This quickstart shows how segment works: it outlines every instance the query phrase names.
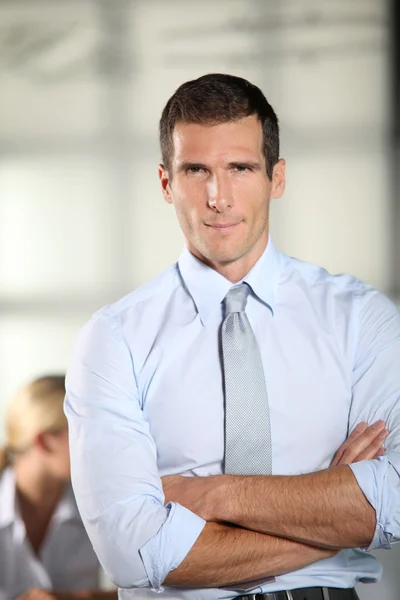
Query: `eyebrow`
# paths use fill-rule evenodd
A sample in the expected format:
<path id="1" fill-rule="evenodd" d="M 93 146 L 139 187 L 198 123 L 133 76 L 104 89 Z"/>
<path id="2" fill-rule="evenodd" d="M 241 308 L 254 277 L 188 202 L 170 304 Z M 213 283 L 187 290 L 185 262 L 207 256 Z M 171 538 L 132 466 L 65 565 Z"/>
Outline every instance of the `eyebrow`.
<path id="1" fill-rule="evenodd" d="M 234 161 L 229 163 L 229 168 L 242 167 L 246 167 L 251 169 L 252 170 L 256 171 L 261 169 L 261 166 L 259 162 L 245 161 Z"/>

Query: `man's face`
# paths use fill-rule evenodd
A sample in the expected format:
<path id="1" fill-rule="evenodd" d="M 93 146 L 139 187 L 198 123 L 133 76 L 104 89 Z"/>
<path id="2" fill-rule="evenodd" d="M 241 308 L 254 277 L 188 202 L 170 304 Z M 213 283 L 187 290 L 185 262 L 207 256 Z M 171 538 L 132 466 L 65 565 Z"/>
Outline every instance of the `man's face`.
<path id="1" fill-rule="evenodd" d="M 270 198 L 282 195 L 284 186 L 284 161 L 280 160 L 275 166 L 272 182 L 268 179 L 262 147 L 262 127 L 255 115 L 240 120 L 211 126 L 187 123 L 178 123 L 173 131 L 174 152 L 169 173 L 161 165 L 159 173 L 164 195 L 167 202 L 174 204 L 179 222 L 190 251 L 195 255 L 218 270 L 229 264 L 240 262 L 244 269 L 250 269 L 265 249 L 268 238 L 268 222 Z"/>

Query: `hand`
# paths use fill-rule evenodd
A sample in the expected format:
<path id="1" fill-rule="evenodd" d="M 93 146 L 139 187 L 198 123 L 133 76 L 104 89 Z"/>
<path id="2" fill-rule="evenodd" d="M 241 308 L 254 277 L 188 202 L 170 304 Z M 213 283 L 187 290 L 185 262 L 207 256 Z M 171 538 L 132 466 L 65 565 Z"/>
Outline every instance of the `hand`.
<path id="1" fill-rule="evenodd" d="M 346 465 L 363 460 L 371 460 L 383 455 L 385 451 L 382 446 L 389 433 L 383 421 L 378 421 L 369 426 L 364 422 L 358 424 L 336 453 L 331 463 L 331 467 L 335 466 Z"/>
<path id="2" fill-rule="evenodd" d="M 20 596 L 19 595 L 18 600 L 56 600 L 56 596 L 52 593 L 46 590 L 38 588 L 30 588 Z"/>
<path id="3" fill-rule="evenodd" d="M 39 588 L 30 588 L 23 594 L 16 599 L 19 600 L 71 600 L 88 598 L 97 596 L 92 596 L 90 592 L 86 591 L 66 592 L 49 591 Z"/>
<path id="4" fill-rule="evenodd" d="M 212 492 L 216 489 L 218 481 L 222 480 L 223 476 L 193 477 L 186 477 L 178 475 L 162 476 L 162 484 L 166 503 L 170 501 L 177 502 L 190 510 L 207 521 L 213 521 L 214 511 L 213 512 L 214 502 Z"/>
<path id="5" fill-rule="evenodd" d="M 178 475 L 172 475 L 161 478 L 166 503 L 170 501 L 177 502 L 187 508 L 207 521 L 217 520 L 217 500 L 220 496 L 218 492 L 219 484 L 223 484 L 225 476 L 193 477 L 185 477 Z M 383 421 L 378 421 L 369 427 L 365 422 L 359 424 L 352 432 L 336 453 L 330 467 L 352 464 L 357 461 L 374 459 L 384 454 L 383 443 L 389 434 Z"/>

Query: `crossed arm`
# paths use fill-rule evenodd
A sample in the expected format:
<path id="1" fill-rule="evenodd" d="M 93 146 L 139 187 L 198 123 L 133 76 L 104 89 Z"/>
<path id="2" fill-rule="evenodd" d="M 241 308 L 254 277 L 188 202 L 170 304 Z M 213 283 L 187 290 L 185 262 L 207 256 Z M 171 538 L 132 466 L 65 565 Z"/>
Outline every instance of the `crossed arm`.
<path id="1" fill-rule="evenodd" d="M 207 523 L 188 555 L 178 567 L 170 572 L 164 583 L 171 586 L 196 587 L 219 587 L 252 580 L 262 579 L 295 570 L 336 554 L 337 548 L 368 545 L 373 535 L 375 524 L 375 512 L 363 495 L 347 465 L 358 460 L 375 458 L 383 453 L 382 444 L 387 434 L 383 422 L 379 422 L 374 426 L 359 425 L 337 452 L 330 469 L 312 474 L 293 477 L 254 477 L 226 476 L 186 478 L 178 476 L 169 476 L 162 478 L 166 501 L 177 501 L 205 519 Z M 113 600 L 117 593 L 100 591 L 61 593 L 31 588 L 18 600 L 70 600 L 82 598 Z"/>
<path id="2" fill-rule="evenodd" d="M 205 519 L 208 523 L 184 561 L 166 577 L 165 585 L 193 587 L 202 586 L 216 587 L 243 581 L 243 572 L 248 580 L 277 575 L 297 569 L 334 555 L 339 548 L 369 545 L 374 533 L 376 520 L 375 512 L 361 491 L 348 464 L 359 460 L 372 459 L 382 454 L 382 443 L 388 434 L 382 421 L 373 426 L 359 425 L 336 453 L 330 469 L 312 474 L 292 477 L 273 477 L 224 476 L 187 478 L 176 476 L 163 477 L 165 499 L 179 502 Z M 224 522 L 234 523 L 236 527 L 227 526 Z"/>
<path id="3" fill-rule="evenodd" d="M 141 409 L 139 388 L 132 374 L 132 356 L 124 337 L 105 317 L 99 316 L 92 320 L 82 334 L 67 379 L 66 413 L 69 421 L 73 483 L 82 517 L 96 551 L 111 580 L 120 587 L 149 587 L 160 589 L 161 584 L 190 587 L 217 587 L 280 574 L 334 555 L 338 548 L 367 545 L 374 536 L 373 547 L 387 547 L 400 538 L 399 518 L 400 510 L 400 426 L 398 353 L 400 346 L 400 317 L 397 309 L 381 306 L 383 299 L 373 308 L 367 303 L 358 327 L 359 348 L 354 362 L 349 425 L 350 430 L 361 421 L 371 422 L 383 418 L 392 432 L 387 452 L 378 460 L 369 460 L 379 455 L 366 440 L 367 431 L 359 431 L 342 448 L 327 471 L 294 477 L 166 477 L 160 482 L 157 464 L 157 448 Z M 353 452 L 364 438 L 364 448 Z M 352 465 L 356 459 L 367 459 Z"/>
<path id="4" fill-rule="evenodd" d="M 164 582 L 167 586 L 200 587 L 220 587 L 253 580 L 264 579 L 303 567 L 322 559 L 332 557 L 337 552 L 328 549 L 324 549 L 245 529 L 212 522 L 208 522 L 190 552 L 178 567 L 170 572 Z"/>

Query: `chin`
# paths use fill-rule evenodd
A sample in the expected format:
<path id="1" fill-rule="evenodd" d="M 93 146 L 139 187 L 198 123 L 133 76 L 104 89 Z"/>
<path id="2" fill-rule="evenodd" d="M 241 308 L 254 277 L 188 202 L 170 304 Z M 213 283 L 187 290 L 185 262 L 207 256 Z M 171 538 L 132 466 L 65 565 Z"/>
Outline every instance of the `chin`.
<path id="1" fill-rule="evenodd" d="M 241 253 L 227 252 L 216 252 L 214 253 L 209 253 L 207 257 L 210 262 L 221 264 L 226 264 L 231 263 L 237 260 L 242 257 Z"/>

